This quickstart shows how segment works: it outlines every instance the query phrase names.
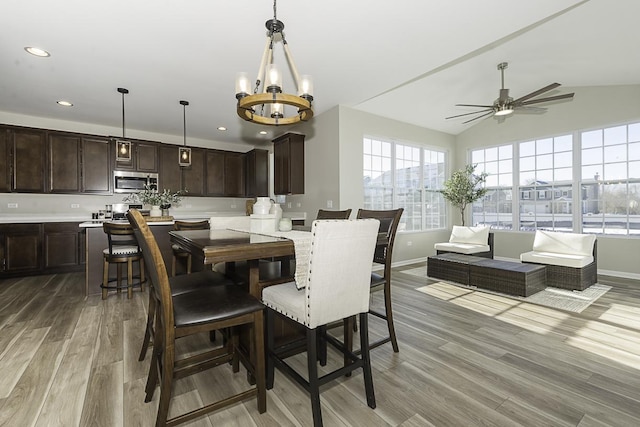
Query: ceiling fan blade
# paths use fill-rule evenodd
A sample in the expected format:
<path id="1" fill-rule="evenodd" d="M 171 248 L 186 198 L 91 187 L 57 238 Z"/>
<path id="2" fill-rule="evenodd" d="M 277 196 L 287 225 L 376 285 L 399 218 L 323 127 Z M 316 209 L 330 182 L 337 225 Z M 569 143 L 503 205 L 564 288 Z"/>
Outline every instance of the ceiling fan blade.
<path id="1" fill-rule="evenodd" d="M 569 93 L 571 94 L 566 94 L 560 95 L 544 98 L 526 101 L 519 104 L 519 105 L 526 106 L 528 105 L 537 103 L 553 101 L 563 99 L 573 98 L 574 94 L 575 93 Z"/>
<path id="2" fill-rule="evenodd" d="M 523 96 L 513 101 L 516 104 L 520 103 L 529 99 L 537 96 L 548 91 L 556 88 L 560 86 L 562 84 L 557 83 L 553 83 L 549 85 L 538 90 Z"/>
<path id="3" fill-rule="evenodd" d="M 522 106 L 514 109 L 514 113 L 525 114 L 539 114 L 543 113 L 547 111 L 547 108 L 537 107 Z"/>
<path id="4" fill-rule="evenodd" d="M 493 105 L 485 105 L 467 104 L 455 104 L 455 106 L 471 107 L 486 108 L 493 108 Z"/>
<path id="5" fill-rule="evenodd" d="M 482 113 L 487 111 L 491 111 L 493 109 L 484 109 L 486 110 L 481 110 L 473 112 L 463 114 L 447 117 L 444 119 L 448 119 L 460 117 L 475 114 Z"/>
<path id="6" fill-rule="evenodd" d="M 468 122 L 474 121 L 487 116 L 493 114 L 493 110 L 489 112 L 480 116 L 474 118 L 466 121 L 461 124 L 463 124 L 470 123 Z"/>

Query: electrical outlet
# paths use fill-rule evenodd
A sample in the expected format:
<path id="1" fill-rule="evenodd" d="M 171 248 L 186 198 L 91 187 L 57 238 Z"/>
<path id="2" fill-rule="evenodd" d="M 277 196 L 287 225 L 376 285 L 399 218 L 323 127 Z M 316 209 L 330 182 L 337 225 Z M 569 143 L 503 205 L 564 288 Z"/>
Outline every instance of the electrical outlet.
<path id="1" fill-rule="evenodd" d="M 79 204 L 73 203 L 75 204 L 71 204 L 71 208 L 73 209 L 77 209 L 81 206 Z"/>
<path id="2" fill-rule="evenodd" d="M 412 246 L 412 241 L 407 241 L 407 246 Z"/>
<path id="3" fill-rule="evenodd" d="M 296 202 L 296 207 L 299 208 L 301 207 L 301 203 L 299 201 L 297 204 Z"/>
<path id="4" fill-rule="evenodd" d="M 190 204 L 186 204 L 186 206 L 184 207 L 188 208 L 192 208 L 192 205 Z"/>
<path id="5" fill-rule="evenodd" d="M 230 208 L 231 207 L 233 209 L 237 208 L 236 207 L 236 204 L 231 204 Z"/>
<path id="6" fill-rule="evenodd" d="M 327 200 L 327 208 L 333 208 L 333 204 L 332 200 Z"/>
<path id="7" fill-rule="evenodd" d="M 18 203 L 8 203 L 8 208 L 18 208 Z"/>
<path id="8" fill-rule="evenodd" d="M 290 208 L 292 207 L 292 203 L 290 202 L 287 203 L 287 208 L 291 209 Z"/>

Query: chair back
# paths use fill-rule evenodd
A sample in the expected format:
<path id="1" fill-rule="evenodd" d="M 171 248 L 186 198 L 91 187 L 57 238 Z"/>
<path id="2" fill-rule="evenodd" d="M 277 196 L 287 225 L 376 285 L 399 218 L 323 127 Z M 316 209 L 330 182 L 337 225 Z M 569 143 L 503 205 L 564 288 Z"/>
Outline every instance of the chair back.
<path id="1" fill-rule="evenodd" d="M 126 214 L 142 252 L 148 276 L 149 276 L 153 285 L 152 289 L 160 305 L 161 319 L 166 327 L 162 328 L 165 332 L 165 342 L 172 342 L 174 334 L 174 328 L 173 305 L 169 280 L 165 264 L 155 238 L 145 220 L 138 210 L 134 209 L 130 209 Z M 171 339 L 171 341 L 166 341 L 166 339 Z"/>
<path id="2" fill-rule="evenodd" d="M 317 220 L 312 223 L 312 232 L 311 250 L 308 267 L 308 279 L 306 288 L 305 309 L 306 318 L 304 322 L 307 327 L 312 328 L 361 313 L 369 311 L 371 261 L 375 247 L 379 225 L 379 221 L 371 219 L 361 220 Z"/>
<path id="3" fill-rule="evenodd" d="M 343 210 L 339 211 L 327 210 L 319 209 L 317 214 L 316 219 L 349 219 L 350 215 L 351 215 L 352 209 Z"/>
<path id="4" fill-rule="evenodd" d="M 183 221 L 176 220 L 174 223 L 174 230 L 204 230 L 209 229 L 210 225 L 208 220 L 196 221 Z"/>
<path id="5" fill-rule="evenodd" d="M 103 222 L 103 231 L 107 234 L 109 254 L 112 255 L 131 255 L 140 253 L 140 248 L 136 239 L 131 224 L 124 222 Z"/>
<path id="6" fill-rule="evenodd" d="M 359 209 L 357 216 L 358 219 L 369 218 L 374 218 L 380 220 L 380 226 L 379 233 L 386 233 L 386 244 L 377 245 L 374 255 L 373 261 L 385 265 L 385 277 L 388 271 L 390 275 L 392 253 L 396 234 L 401 217 L 403 212 L 403 208 L 392 210 L 371 210 Z"/>

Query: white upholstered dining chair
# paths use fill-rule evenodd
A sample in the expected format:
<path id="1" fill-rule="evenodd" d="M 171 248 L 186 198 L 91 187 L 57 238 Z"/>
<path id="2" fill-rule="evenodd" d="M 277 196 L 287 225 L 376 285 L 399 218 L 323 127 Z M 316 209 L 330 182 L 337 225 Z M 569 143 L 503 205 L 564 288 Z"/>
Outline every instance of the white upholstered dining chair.
<path id="1" fill-rule="evenodd" d="M 301 278 L 300 283 L 292 282 L 266 287 L 263 291 L 263 303 L 268 307 L 267 314 L 267 388 L 273 387 L 275 366 L 310 393 L 314 426 L 322 426 L 322 421 L 319 392 L 319 387 L 329 381 L 349 373 L 358 368 L 363 368 L 367 405 L 375 409 L 375 399 L 369 355 L 367 314 L 369 310 L 371 266 L 380 222 L 376 219 L 356 220 L 317 220 L 313 222 L 310 256 L 305 278 Z M 274 346 L 274 317 L 276 312 L 291 319 L 305 327 L 308 370 L 308 381 L 283 360 L 289 355 Z M 318 340 L 325 340 L 342 353 L 345 361 L 344 366 L 322 376 L 318 376 Z M 351 337 L 352 318 L 359 314 L 361 354 L 359 358 L 351 349 L 351 342 L 342 343 L 327 334 L 325 325 L 343 319 L 345 337 Z"/>

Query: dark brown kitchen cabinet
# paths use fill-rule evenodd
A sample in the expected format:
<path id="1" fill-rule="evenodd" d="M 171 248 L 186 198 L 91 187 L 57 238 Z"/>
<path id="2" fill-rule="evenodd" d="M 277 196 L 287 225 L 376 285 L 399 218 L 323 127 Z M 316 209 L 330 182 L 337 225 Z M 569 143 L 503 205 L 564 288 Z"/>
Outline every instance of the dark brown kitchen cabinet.
<path id="1" fill-rule="evenodd" d="M 48 189 L 50 193 L 77 193 L 81 192 L 81 136 L 77 135 L 58 133 L 49 133 L 48 138 L 48 168 L 49 172 Z"/>
<path id="2" fill-rule="evenodd" d="M 224 195 L 227 197 L 243 197 L 245 194 L 245 156 L 243 153 L 227 152 L 225 153 L 224 174 Z"/>
<path id="3" fill-rule="evenodd" d="M 157 144 L 152 142 L 139 141 L 127 139 L 124 140 L 131 142 L 131 154 L 129 160 L 115 160 L 115 170 L 125 170 L 141 172 L 149 172 L 158 173 L 158 153 Z M 116 149 L 116 143 L 114 138 L 113 148 Z M 115 150 L 114 152 L 114 159 L 115 157 Z"/>
<path id="4" fill-rule="evenodd" d="M 182 178 L 183 190 L 185 191 L 187 196 L 205 196 L 205 149 L 191 148 L 191 166 L 182 167 Z"/>
<path id="5" fill-rule="evenodd" d="M 67 222 L 60 223 L 43 223 L 44 232 L 43 236 L 44 258 L 44 268 L 48 273 L 55 272 L 80 270 L 81 261 L 81 236 L 79 223 Z"/>
<path id="6" fill-rule="evenodd" d="M 274 148 L 274 193 L 278 195 L 295 194 L 304 194 L 304 142 L 305 136 L 301 134 L 288 133 L 273 140 Z"/>
<path id="7" fill-rule="evenodd" d="M 81 146 L 81 192 L 92 194 L 111 194 L 112 190 L 113 176 L 109 161 L 114 155 L 111 150 L 111 144 L 108 138 L 103 138 L 83 136 Z"/>
<path id="8" fill-rule="evenodd" d="M 14 128 L 9 130 L 8 139 L 10 147 L 11 191 L 30 193 L 45 193 L 45 161 L 47 152 L 46 147 L 46 135 L 44 131 L 35 129 L 21 128 Z"/>
<path id="9" fill-rule="evenodd" d="M 42 270 L 42 224 L 2 224 L 0 227 L 0 276 L 9 276 L 36 274 Z"/>
<path id="10" fill-rule="evenodd" d="M 178 153 L 179 147 L 175 145 L 160 145 L 158 148 L 159 177 L 158 182 L 158 187 L 161 191 L 164 189 L 170 190 L 172 193 L 183 189 L 182 182 L 182 171 L 178 161 Z"/>
<path id="11" fill-rule="evenodd" d="M 268 161 L 268 150 L 259 149 L 255 149 L 246 153 L 245 159 L 246 163 L 246 174 L 245 197 L 264 197 L 268 196 L 268 182 L 269 178 Z"/>
<path id="12" fill-rule="evenodd" d="M 206 155 L 206 196 L 225 196 L 225 154 L 223 151 L 207 150 Z"/>
<path id="13" fill-rule="evenodd" d="M 0 192 L 11 192 L 10 156 L 10 152 L 9 135 L 7 128 L 0 127 Z"/>

